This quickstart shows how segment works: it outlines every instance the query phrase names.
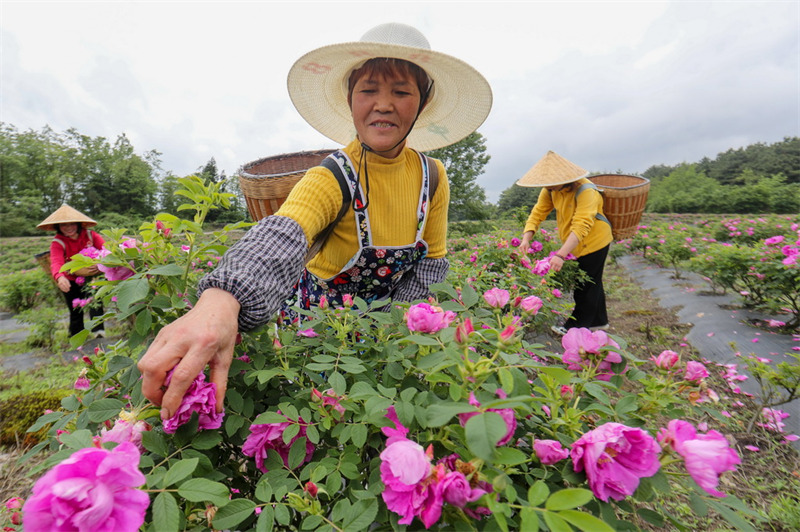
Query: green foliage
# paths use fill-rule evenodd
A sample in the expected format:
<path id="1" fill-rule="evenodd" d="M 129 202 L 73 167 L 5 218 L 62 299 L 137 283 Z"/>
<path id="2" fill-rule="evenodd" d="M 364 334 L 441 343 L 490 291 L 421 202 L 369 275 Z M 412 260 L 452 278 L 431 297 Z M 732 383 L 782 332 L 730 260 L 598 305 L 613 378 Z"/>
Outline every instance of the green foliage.
<path id="1" fill-rule="evenodd" d="M 28 334 L 24 341 L 25 345 L 32 348 L 41 348 L 52 352 L 65 345 L 68 334 L 65 327 L 58 324 L 67 312 L 60 304 L 58 307 L 44 306 L 23 311 L 17 317 L 18 321 L 29 325 Z"/>
<path id="2" fill-rule="evenodd" d="M 525 219 L 521 220 L 523 224 L 531 210 L 537 201 L 541 188 L 537 187 L 522 187 L 515 184 L 501 192 L 498 203 L 498 211 L 501 213 L 509 213 L 513 211 L 520 210 L 525 213 Z"/>
<path id="3" fill-rule="evenodd" d="M 117 419 L 146 421 L 152 428 L 142 433 L 143 454 L 139 463 L 151 501 L 146 530 L 271 529 L 376 530 L 399 529 L 398 519 L 382 499 L 381 454 L 386 448 L 386 429 L 400 429 L 386 415 L 391 408 L 408 432 L 406 437 L 431 452 L 433 464 L 448 457 L 469 481 L 490 491 L 468 507 L 484 507 L 488 514 L 478 521 L 457 506 L 446 504 L 437 526 L 442 529 L 537 530 L 542 522 L 551 530 L 608 530 L 632 528 L 635 517 L 663 525 L 667 520 L 686 530 L 680 518 L 645 509 L 673 490 L 691 494 L 692 507 L 703 514 L 714 509 L 738 529 L 751 530 L 747 508 L 732 495 L 722 503 L 696 491 L 679 460 L 665 452 L 660 473 L 642 481 L 633 496 L 621 501 L 600 502 L 589 488 L 585 474 L 576 472 L 569 459 L 549 467 L 541 463 L 532 447 L 536 439 L 553 439 L 567 447 L 586 432 L 609 421 L 642 428 L 653 436 L 669 416 L 701 421 L 713 420 L 708 408 L 687 400 L 704 392 L 703 384 L 684 380 L 682 371 L 657 371 L 634 357 L 620 337 L 574 369 L 565 368 L 562 357 L 526 340 L 527 332 L 539 332 L 562 306 L 555 289 L 569 285 L 569 266 L 557 274 L 537 274 L 537 262 L 556 245 L 548 230 L 541 230 L 542 250 L 521 257 L 505 232 L 454 241 L 449 281 L 433 287 L 437 304 L 455 317 L 451 324 L 430 332 L 409 328 L 406 318 L 408 303 L 393 305 L 388 312 L 377 312 L 360 299 L 343 308 L 316 308 L 306 313 L 307 320 L 296 324 L 271 324 L 242 334 L 229 373 L 224 421 L 219 429 L 202 430 L 196 415 L 173 434 L 164 433 L 158 410 L 141 395 L 141 377 L 135 363 L 144 350 L 144 342 L 186 310 L 186 296 L 197 282 L 191 266 L 225 249 L 224 232 L 205 248 L 198 241 L 207 212 L 228 198 L 213 185 L 194 178 L 182 180 L 179 194 L 188 200 L 180 209 L 196 212 L 191 221 L 164 214 L 141 227 L 134 246 L 114 247 L 102 264 L 133 268 L 134 276 L 99 286 L 105 299 L 116 298 L 117 315 L 136 321 L 134 335 L 97 353 L 84 370 L 91 389 L 62 399 L 59 411 L 41 416 L 29 430 L 49 429 L 51 438 L 36 449 L 54 452 L 47 465 L 53 465 L 77 449 L 91 445 L 93 436 Z M 261 469 L 241 451 L 253 425 L 280 424 L 281 436 L 273 443 L 286 445 L 284 456 L 270 449 Z M 510 302 L 497 309 L 481 295 L 488 287 L 508 290 Z M 600 364 L 611 351 L 624 359 L 612 365 L 608 381 L 598 378 Z M 523 311 L 519 297 L 540 296 L 545 307 L 537 311 Z M 514 416 L 516 427 L 505 445 L 498 445 L 509 429 L 500 412 Z M 109 231 L 109 242 L 120 242 L 122 231 Z"/>
<path id="4" fill-rule="evenodd" d="M 53 304 L 57 300 L 59 293 L 49 277 L 42 269 L 32 269 L 0 276 L 0 308 L 15 313 L 31 309 L 43 304 Z"/>
<path id="5" fill-rule="evenodd" d="M 160 167 L 159 155 L 155 150 L 138 156 L 124 134 L 119 136 L 113 144 L 102 137 L 91 138 L 72 129 L 58 134 L 48 127 L 39 132 L 33 131 L 20 132 L 8 124 L 0 124 L 0 216 L 3 220 L 1 236 L 33 235 L 41 233 L 35 226 L 63 203 L 67 203 L 90 216 L 97 216 L 109 212 L 139 216 L 149 216 L 155 212 L 156 174 Z"/>
<path id="6" fill-rule="evenodd" d="M 0 403 L 0 445 L 13 445 L 19 443 L 34 444 L 47 435 L 47 430 L 40 430 L 28 433 L 28 429 L 47 410 L 54 411 L 60 409 L 62 398 L 70 394 L 70 390 L 46 390 L 13 396 Z"/>
<path id="7" fill-rule="evenodd" d="M 427 152 L 429 156 L 441 160 L 444 165 L 450 185 L 449 221 L 474 220 L 485 220 L 491 215 L 491 207 L 487 204 L 485 192 L 476 182 L 477 177 L 483 173 L 485 165 L 489 162 L 490 156 L 486 154 L 485 138 L 479 132 L 474 132 L 455 144 Z"/>

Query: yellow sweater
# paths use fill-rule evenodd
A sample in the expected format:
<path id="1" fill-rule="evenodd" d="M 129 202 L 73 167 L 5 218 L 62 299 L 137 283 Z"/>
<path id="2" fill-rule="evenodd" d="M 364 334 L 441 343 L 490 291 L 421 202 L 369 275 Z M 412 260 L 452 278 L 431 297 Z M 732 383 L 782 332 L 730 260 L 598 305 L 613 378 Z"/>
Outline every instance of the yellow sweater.
<path id="1" fill-rule="evenodd" d="M 417 153 L 407 148 L 395 159 L 384 158 L 368 151 L 366 159 L 369 176 L 369 203 L 367 208 L 374 246 L 406 246 L 415 242 L 419 196 L 422 179 L 421 163 Z M 294 188 L 276 215 L 290 217 L 301 226 L 310 245 L 321 231 L 336 218 L 344 200 L 337 180 L 329 170 L 321 166 L 310 169 Z M 358 250 L 359 244 L 354 212 L 351 207 L 339 222 L 323 248 L 306 267 L 315 275 L 325 279 L 335 276 Z M 439 184 L 431 203 L 423 236 L 429 247 L 428 258 L 443 258 L 446 254 L 446 239 L 449 198 L 449 185 L 442 162 L 435 161 L 439 168 Z M 351 160 L 357 173 L 362 150 L 359 142 L 355 140 L 343 149 Z M 363 168 L 359 173 L 362 190 L 366 191 Z"/>
<path id="2" fill-rule="evenodd" d="M 586 177 L 575 182 L 571 188 L 560 191 L 549 192 L 546 188 L 542 188 L 536 204 L 533 208 L 524 228 L 524 232 L 531 231 L 536 232 L 541 224 L 552 210 L 556 208 L 556 218 L 559 237 L 563 243 L 572 231 L 579 239 L 579 244 L 571 253 L 579 257 L 601 249 L 613 241 L 611 228 L 609 224 L 594 217 L 596 213 L 604 214 L 602 194 L 592 188 L 584 189 L 578 197 L 576 202 L 575 194 L 579 186 L 590 182 Z"/>

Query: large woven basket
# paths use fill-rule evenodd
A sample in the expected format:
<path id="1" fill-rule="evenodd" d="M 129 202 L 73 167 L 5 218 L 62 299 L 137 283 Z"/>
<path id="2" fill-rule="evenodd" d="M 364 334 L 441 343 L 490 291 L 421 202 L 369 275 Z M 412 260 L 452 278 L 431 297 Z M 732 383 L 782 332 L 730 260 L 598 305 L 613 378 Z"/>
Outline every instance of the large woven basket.
<path id="1" fill-rule="evenodd" d="M 318 150 L 284 154 L 263 158 L 243 165 L 238 172 L 239 181 L 251 218 L 256 221 L 275 213 L 285 201 L 293 187 L 303 176 L 308 169 L 319 165 L 322 160 L 335 150 Z"/>
<path id="2" fill-rule="evenodd" d="M 636 234 L 641 217 L 644 211 L 651 182 L 646 178 L 632 175 L 612 174 L 600 174 L 587 177 L 603 192 L 604 204 L 604 213 L 611 223 L 614 240 L 621 240 L 630 238 Z"/>

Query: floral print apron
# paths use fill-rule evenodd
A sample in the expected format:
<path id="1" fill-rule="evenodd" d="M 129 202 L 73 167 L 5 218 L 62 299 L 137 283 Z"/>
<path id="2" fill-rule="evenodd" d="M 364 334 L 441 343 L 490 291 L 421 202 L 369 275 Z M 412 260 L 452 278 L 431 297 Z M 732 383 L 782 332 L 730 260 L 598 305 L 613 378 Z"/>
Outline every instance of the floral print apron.
<path id="1" fill-rule="evenodd" d="M 428 245 L 423 239 L 423 233 L 426 222 L 429 203 L 429 169 L 423 156 L 419 154 L 422 165 L 423 177 L 417 211 L 417 229 L 415 242 L 407 246 L 380 247 L 373 245 L 368 212 L 364 206 L 364 195 L 351 161 L 343 151 L 339 150 L 330 155 L 341 169 L 350 188 L 351 196 L 354 200 L 356 221 L 359 235 L 359 250 L 345 265 L 338 274 L 328 279 L 320 279 L 305 268 L 297 285 L 295 304 L 305 309 L 318 305 L 323 295 L 332 306 L 343 306 L 343 296 L 347 294 L 364 299 L 367 303 L 388 298 L 404 274 L 428 254 Z"/>

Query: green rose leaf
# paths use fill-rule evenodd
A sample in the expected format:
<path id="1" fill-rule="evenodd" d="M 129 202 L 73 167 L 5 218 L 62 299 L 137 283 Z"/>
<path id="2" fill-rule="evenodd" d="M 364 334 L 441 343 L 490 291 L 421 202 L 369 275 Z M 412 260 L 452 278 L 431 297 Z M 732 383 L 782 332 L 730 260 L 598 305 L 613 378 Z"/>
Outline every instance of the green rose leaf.
<path id="1" fill-rule="evenodd" d="M 561 510 L 558 514 L 563 519 L 579 529 L 586 532 L 614 532 L 614 528 L 609 525 L 600 519 L 590 514 L 574 510 Z"/>
<path id="2" fill-rule="evenodd" d="M 172 495 L 168 492 L 160 492 L 155 498 L 152 504 L 153 522 L 155 529 L 165 532 L 177 532 L 179 529 L 180 515 L 180 510 L 177 503 Z"/>
<path id="3" fill-rule="evenodd" d="M 179 276 L 184 273 L 184 269 L 177 264 L 173 263 L 151 269 L 146 272 L 150 275 L 173 276 Z"/>
<path id="4" fill-rule="evenodd" d="M 195 470 L 199 461 L 198 457 L 189 459 L 183 459 L 170 466 L 164 478 L 164 487 L 176 484 L 191 475 Z"/>
<path id="5" fill-rule="evenodd" d="M 427 421 L 428 427 L 440 427 L 446 424 L 455 416 L 460 413 L 474 412 L 476 410 L 474 406 L 464 403 L 440 403 L 430 406 L 428 409 Z"/>
<path id="6" fill-rule="evenodd" d="M 368 529 L 375 519 L 378 511 L 378 503 L 376 498 L 358 500 L 349 510 L 345 516 L 343 529 L 346 531 L 358 531 Z"/>
<path id="7" fill-rule="evenodd" d="M 236 499 L 231 501 L 225 506 L 219 509 L 215 515 L 212 522 L 214 529 L 221 530 L 233 529 L 252 514 L 256 505 L 252 501 L 245 499 Z"/>
<path id="8" fill-rule="evenodd" d="M 182 497 L 193 502 L 210 502 L 219 507 L 225 506 L 229 501 L 230 494 L 227 487 L 221 483 L 200 478 L 194 478 L 183 483 L 178 490 L 178 494 Z"/>
<path id="9" fill-rule="evenodd" d="M 589 490 L 577 488 L 568 488 L 554 493 L 547 499 L 545 507 L 549 510 L 554 511 L 576 508 L 586 504 L 593 499 L 593 493 Z"/>
<path id="10" fill-rule="evenodd" d="M 122 313 L 127 312 L 131 305 L 145 299 L 149 292 L 150 288 L 147 279 L 139 278 L 132 278 L 127 280 L 120 282 L 118 286 L 117 299 L 117 305 Z"/>
<path id="11" fill-rule="evenodd" d="M 117 417 L 126 405 L 120 400 L 110 398 L 97 400 L 91 403 L 88 408 L 88 415 L 91 422 L 102 422 Z"/>
<path id="12" fill-rule="evenodd" d="M 544 481 L 538 480 L 528 489 L 528 501 L 531 506 L 539 506 L 546 500 L 550 493 L 550 491 L 547 485 Z"/>
<path id="13" fill-rule="evenodd" d="M 471 417 L 467 422 L 465 426 L 466 443 L 469 449 L 477 456 L 482 459 L 490 462 L 494 460 L 496 451 L 497 443 L 507 432 L 507 427 L 505 422 L 501 416 L 494 412 L 484 412 Z"/>

